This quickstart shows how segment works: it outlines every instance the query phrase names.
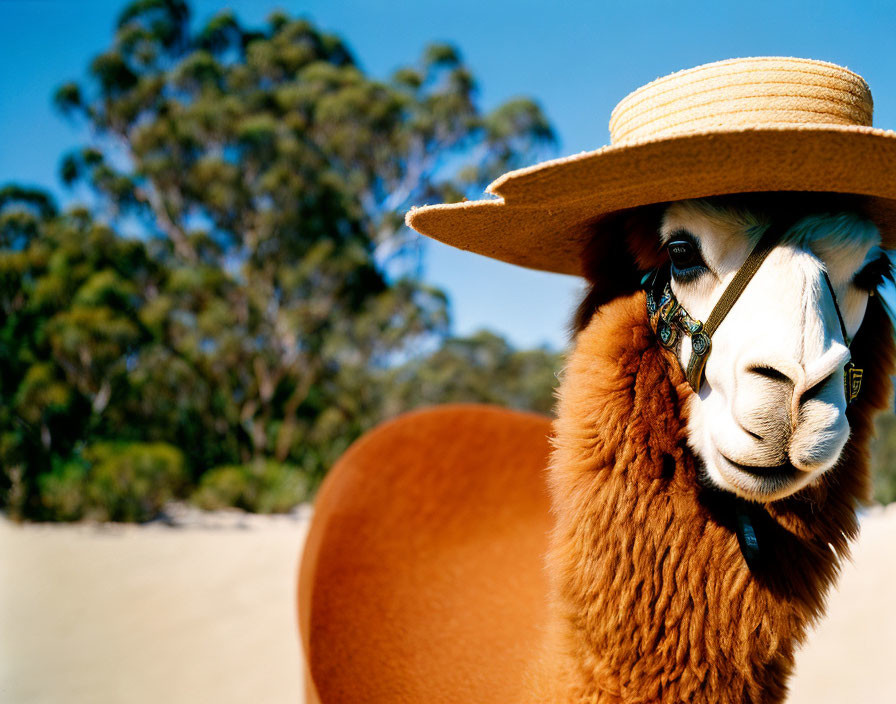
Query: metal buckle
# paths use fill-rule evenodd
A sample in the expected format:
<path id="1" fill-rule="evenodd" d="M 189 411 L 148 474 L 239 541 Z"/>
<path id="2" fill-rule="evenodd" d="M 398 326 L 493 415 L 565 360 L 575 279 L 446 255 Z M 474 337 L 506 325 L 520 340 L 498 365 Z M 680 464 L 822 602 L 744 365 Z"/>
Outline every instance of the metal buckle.
<path id="1" fill-rule="evenodd" d="M 863 369 L 856 367 L 851 361 L 846 364 L 844 372 L 844 386 L 846 399 L 848 404 L 853 402 L 858 396 L 861 390 L 863 375 Z"/>
<path id="2" fill-rule="evenodd" d="M 702 381 L 703 372 L 711 346 L 711 339 L 704 331 L 704 323 L 694 318 L 680 305 L 671 289 L 671 283 L 667 281 L 662 291 L 661 299 L 657 302 L 652 291 L 648 291 L 648 308 L 659 343 L 666 349 L 673 350 L 680 340 L 680 333 L 690 337 L 692 350 L 686 373 L 688 380 L 695 392 L 699 392 Z"/>

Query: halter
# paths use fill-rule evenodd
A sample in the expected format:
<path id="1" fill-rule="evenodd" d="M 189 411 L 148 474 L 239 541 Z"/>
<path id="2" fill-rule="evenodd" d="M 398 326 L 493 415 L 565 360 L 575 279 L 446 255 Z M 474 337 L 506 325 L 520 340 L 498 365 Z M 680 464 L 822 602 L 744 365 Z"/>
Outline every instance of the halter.
<path id="1" fill-rule="evenodd" d="M 770 226 L 762 236 L 727 287 L 704 323 L 691 316 L 678 301 L 671 288 L 671 265 L 658 269 L 650 277 L 646 287 L 648 316 L 652 327 L 661 345 L 666 349 L 675 350 L 683 334 L 691 338 L 692 352 L 685 373 L 687 380 L 695 392 L 699 393 L 704 377 L 704 370 L 711 348 L 711 337 L 735 304 L 763 262 L 780 241 L 788 226 L 780 224 Z M 859 394 L 862 382 L 863 370 L 848 361 L 844 370 L 844 387 L 847 403 L 851 403 Z M 834 304 L 844 343 L 849 348 L 851 344 L 832 284 L 826 272 L 823 273 Z"/>

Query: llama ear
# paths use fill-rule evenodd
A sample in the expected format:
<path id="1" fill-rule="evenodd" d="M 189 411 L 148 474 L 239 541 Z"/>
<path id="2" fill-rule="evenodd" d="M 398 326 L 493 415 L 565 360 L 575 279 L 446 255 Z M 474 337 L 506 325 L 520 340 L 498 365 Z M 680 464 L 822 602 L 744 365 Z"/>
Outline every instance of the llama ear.
<path id="1" fill-rule="evenodd" d="M 585 328 L 596 310 L 602 305 L 615 298 L 638 291 L 644 273 L 658 268 L 665 260 L 659 244 L 659 229 L 666 203 L 624 211 L 610 216 L 600 222 L 599 234 L 585 245 L 582 254 L 582 268 L 589 287 L 570 324 L 571 338 Z"/>
<path id="2" fill-rule="evenodd" d="M 874 294 L 879 300 L 883 308 L 886 312 L 896 331 L 896 284 L 891 269 L 890 273 L 883 277 L 882 281 L 875 290 Z M 893 253 L 888 252 L 891 262 L 893 258 Z"/>
<path id="3" fill-rule="evenodd" d="M 666 203 L 630 210 L 624 224 L 624 233 L 628 250 L 634 260 L 638 270 L 642 272 L 652 271 L 660 267 L 665 262 L 666 258 L 660 245 L 659 236 L 663 214 L 667 208 Z"/>

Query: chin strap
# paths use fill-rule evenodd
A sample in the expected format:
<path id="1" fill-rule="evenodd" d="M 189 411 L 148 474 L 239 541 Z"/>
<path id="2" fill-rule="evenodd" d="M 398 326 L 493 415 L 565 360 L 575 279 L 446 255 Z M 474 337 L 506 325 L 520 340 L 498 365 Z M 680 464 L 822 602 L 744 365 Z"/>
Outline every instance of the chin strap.
<path id="1" fill-rule="evenodd" d="M 685 373 L 687 380 L 695 392 L 699 393 L 704 377 L 704 370 L 711 348 L 711 337 L 728 314 L 760 267 L 789 227 L 789 223 L 768 228 L 727 287 L 704 323 L 690 316 L 680 304 L 672 291 L 670 265 L 645 277 L 648 315 L 652 326 L 662 347 L 675 351 L 680 343 L 680 334 L 687 335 L 691 340 L 691 353 Z M 847 403 L 851 403 L 858 395 L 861 388 L 863 370 L 858 368 L 850 360 L 845 367 L 844 384 Z M 824 271 L 824 276 L 831 293 L 845 345 L 851 345 L 829 276 Z"/>

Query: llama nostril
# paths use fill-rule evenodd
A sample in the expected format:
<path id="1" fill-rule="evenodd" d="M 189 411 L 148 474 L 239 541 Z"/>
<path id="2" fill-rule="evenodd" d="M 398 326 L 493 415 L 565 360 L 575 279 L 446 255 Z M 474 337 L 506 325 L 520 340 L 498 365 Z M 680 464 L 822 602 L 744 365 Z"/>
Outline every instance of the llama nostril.
<path id="1" fill-rule="evenodd" d="M 815 384 L 800 395 L 799 404 L 801 405 L 815 398 L 820 395 L 826 385 L 830 382 L 837 372 L 834 372 Z"/>
<path id="2" fill-rule="evenodd" d="M 747 368 L 748 372 L 774 381 L 792 383 L 792 380 L 786 375 L 780 371 L 770 366 L 762 365 L 754 365 Z"/>

